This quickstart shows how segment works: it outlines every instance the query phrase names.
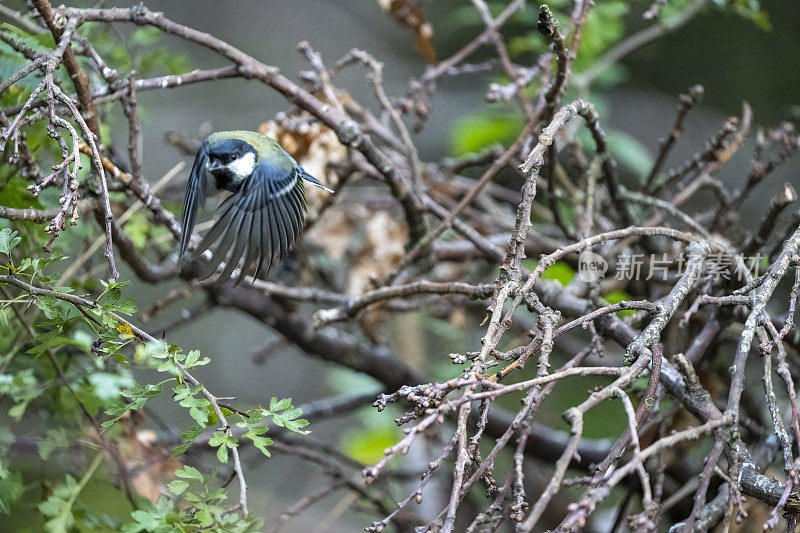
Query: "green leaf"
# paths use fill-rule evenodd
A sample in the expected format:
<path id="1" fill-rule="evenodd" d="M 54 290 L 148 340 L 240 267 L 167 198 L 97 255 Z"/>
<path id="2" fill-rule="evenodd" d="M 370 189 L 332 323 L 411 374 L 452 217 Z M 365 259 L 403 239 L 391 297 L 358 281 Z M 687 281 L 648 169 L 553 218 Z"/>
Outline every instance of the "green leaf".
<path id="1" fill-rule="evenodd" d="M 631 296 L 627 293 L 623 291 L 614 291 L 605 295 L 603 299 L 610 304 L 615 304 L 626 300 L 630 300 Z M 637 312 L 633 310 L 623 310 L 616 313 L 621 318 L 634 315 Z"/>
<path id="2" fill-rule="evenodd" d="M 594 8 L 590 11 L 582 34 L 580 47 L 578 51 L 574 67 L 577 71 L 581 71 L 593 64 L 595 60 L 614 44 L 622 37 L 625 27 L 625 15 L 629 9 L 628 3 L 621 0 L 598 2 Z"/>
<path id="3" fill-rule="evenodd" d="M 209 445 L 213 447 L 217 447 L 217 458 L 222 463 L 228 463 L 228 449 L 237 447 L 238 445 L 236 438 L 230 435 L 217 431 L 212 436 L 209 441 Z"/>
<path id="4" fill-rule="evenodd" d="M 477 114 L 475 115 L 468 115 L 458 120 L 451 133 L 451 151 L 454 157 L 458 157 L 478 152 L 496 143 L 509 144 L 514 140 L 524 126 L 523 120 L 519 116 L 513 115 Z"/>
<path id="5" fill-rule="evenodd" d="M 72 511 L 72 507 L 74 500 L 81 488 L 78 484 L 75 479 L 67 475 L 64 483 L 56 487 L 48 499 L 39 504 L 38 509 L 44 516 L 48 518 L 44 525 L 44 530 L 49 533 L 65 533 L 71 529 L 74 524 L 74 517 Z"/>
<path id="6" fill-rule="evenodd" d="M 182 469 L 176 470 L 175 473 L 176 476 L 183 479 L 193 479 L 199 481 L 203 481 L 203 477 L 201 473 L 195 468 L 191 466 L 187 465 Z"/>
<path id="7" fill-rule="evenodd" d="M 618 161 L 623 166 L 641 178 L 647 174 L 652 166 L 653 162 L 652 156 L 648 148 L 637 139 L 626 133 L 616 130 L 612 130 L 607 133 L 608 149 L 612 157 Z"/>
<path id="8" fill-rule="evenodd" d="M 62 428 L 58 428 L 56 429 L 48 430 L 45 438 L 40 441 L 38 445 L 39 455 L 43 461 L 47 461 L 54 450 L 61 449 L 66 449 L 69 445 L 66 431 Z"/>
<path id="9" fill-rule="evenodd" d="M 35 301 L 36 305 L 46 317 L 52 320 L 60 317 L 62 311 L 61 300 L 60 300 L 54 296 L 37 296 Z"/>
<path id="10" fill-rule="evenodd" d="M 110 309 L 111 310 L 117 313 L 127 315 L 131 315 L 137 312 L 138 309 L 134 302 L 134 299 L 129 297 L 121 300 L 114 304 Z"/>
<path id="11" fill-rule="evenodd" d="M 269 410 L 274 412 L 277 411 L 281 411 L 287 409 L 291 407 L 291 398 L 285 398 L 279 401 L 278 401 L 276 397 L 272 397 L 270 401 L 270 405 Z"/>
<path id="12" fill-rule="evenodd" d="M 131 517 L 137 522 L 138 528 L 126 527 L 123 531 L 134 533 L 132 532 L 147 531 L 160 531 L 162 525 L 165 521 L 159 516 L 155 516 L 149 512 L 144 510 L 136 510 L 131 513 Z"/>
<path id="13" fill-rule="evenodd" d="M 217 450 L 217 456 L 218 460 L 222 463 L 227 463 L 228 461 L 228 451 L 227 447 L 223 446 L 219 446 Z"/>
<path id="14" fill-rule="evenodd" d="M 143 27 L 136 29 L 130 39 L 130 43 L 134 45 L 145 46 L 151 46 L 161 39 L 161 32 L 156 27 Z"/>
<path id="15" fill-rule="evenodd" d="M 7 255 L 10 255 L 11 250 L 21 241 L 21 237 L 17 237 L 18 233 L 19 232 L 13 231 L 9 228 L 3 228 L 0 232 L 0 253 L 3 253 Z"/>
<path id="16" fill-rule="evenodd" d="M 181 480 L 173 480 L 167 484 L 167 487 L 173 494 L 178 495 L 182 494 L 189 486 L 189 482 Z"/>
<path id="17" fill-rule="evenodd" d="M 130 376 L 101 372 L 95 372 L 88 375 L 88 381 L 93 385 L 95 395 L 101 400 L 108 400 L 117 399 L 120 395 L 123 389 L 132 387 L 135 383 Z"/>
<path id="18" fill-rule="evenodd" d="M 561 285 L 566 286 L 570 284 L 575 275 L 575 270 L 565 262 L 557 262 L 545 270 L 540 278 L 546 280 L 553 280 L 558 281 Z"/>
<path id="19" fill-rule="evenodd" d="M 342 438 L 342 449 L 345 454 L 352 459 L 367 464 L 373 464 L 383 457 L 385 449 L 393 445 L 397 440 L 399 432 L 397 426 L 381 423 L 373 427 L 360 427 L 347 431 Z"/>
<path id="20" fill-rule="evenodd" d="M 194 426 L 180 436 L 186 441 L 182 444 L 175 447 L 172 452 L 172 456 L 175 457 L 179 456 L 185 453 L 188 448 L 192 445 L 197 438 L 205 429 L 205 427 L 198 426 Z"/>
<path id="21" fill-rule="evenodd" d="M 13 400 L 14 404 L 8 411 L 9 416 L 17 420 L 21 419 L 25 412 L 29 403 L 40 395 L 44 389 L 40 387 L 36 376 L 32 368 L 27 368 L 12 375 L 4 374 L 0 374 L 0 393 L 7 395 Z"/>
<path id="22" fill-rule="evenodd" d="M 310 432 L 302 429 L 310 424 L 307 420 L 298 418 L 304 412 L 299 408 L 291 408 L 291 399 L 285 398 L 279 401 L 273 396 L 270 401 L 270 408 L 261 412 L 261 416 L 271 416 L 274 423 L 278 426 L 300 434 L 306 434 Z"/>
<path id="23" fill-rule="evenodd" d="M 8 415 L 12 418 L 18 421 L 21 419 L 24 414 L 26 409 L 29 402 L 25 401 L 16 404 L 8 410 Z"/>
<path id="24" fill-rule="evenodd" d="M 28 354 L 38 356 L 51 349 L 59 347 L 65 338 L 60 336 L 60 334 L 63 330 L 62 326 L 58 326 L 49 332 L 39 334 L 31 340 L 36 344 L 25 352 Z"/>
<path id="25" fill-rule="evenodd" d="M 206 426 L 209 421 L 209 410 L 210 404 L 207 399 L 194 397 L 203 389 L 202 384 L 191 388 L 185 385 L 180 385 L 173 388 L 175 394 L 174 399 L 180 405 L 189 409 L 189 414 L 199 426 Z"/>
<path id="26" fill-rule="evenodd" d="M 255 447 L 261 451 L 267 458 L 272 456 L 266 447 L 273 443 L 272 439 L 267 437 L 261 436 L 270 429 L 266 426 L 257 426 L 255 427 L 251 427 L 242 437 L 251 439 Z"/>
<path id="27" fill-rule="evenodd" d="M 122 392 L 122 396 L 128 398 L 130 402 L 117 401 L 111 407 L 106 410 L 106 414 L 113 418 L 102 423 L 102 427 L 105 429 L 112 426 L 129 410 L 138 410 L 142 409 L 147 401 L 162 392 L 163 388 L 161 384 L 148 384 L 144 389 L 135 382 L 130 389 Z"/>
<path id="28" fill-rule="evenodd" d="M 186 369 L 190 369 L 198 366 L 202 366 L 207 364 L 210 362 L 210 358 L 206 357 L 200 360 L 200 352 L 197 350 L 191 350 L 187 356 L 183 364 Z"/>
<path id="29" fill-rule="evenodd" d="M 214 519 L 210 512 L 206 508 L 198 511 L 195 515 L 198 521 L 201 528 L 206 528 L 212 526 L 214 522 Z"/>
<path id="30" fill-rule="evenodd" d="M 0 476 L 0 513 L 5 514 L 10 514 L 12 507 L 20 501 L 24 492 L 23 479 L 21 473 L 16 471 L 6 473 L 4 476 Z"/>

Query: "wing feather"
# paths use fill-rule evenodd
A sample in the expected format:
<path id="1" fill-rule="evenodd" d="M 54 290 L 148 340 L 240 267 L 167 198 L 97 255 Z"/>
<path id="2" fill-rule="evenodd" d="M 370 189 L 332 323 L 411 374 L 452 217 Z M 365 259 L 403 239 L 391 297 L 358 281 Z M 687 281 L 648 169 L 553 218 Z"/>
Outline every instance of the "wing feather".
<path id="1" fill-rule="evenodd" d="M 248 245 L 247 252 L 237 280 L 237 284 L 243 280 L 249 272 L 251 266 L 262 253 L 261 246 L 261 230 L 260 226 L 261 218 L 260 213 L 254 209 L 251 211 Z M 260 198 L 260 191 L 254 191 L 256 205 Z"/>
<path id="2" fill-rule="evenodd" d="M 306 207 L 305 189 L 303 184 L 304 172 L 299 166 L 280 166 L 261 160 L 239 190 L 233 194 L 220 206 L 221 216 L 203 240 L 198 250 L 198 254 L 217 243 L 210 262 L 206 265 L 200 275 L 204 278 L 213 274 L 224 259 L 226 263 L 219 280 L 226 281 L 241 261 L 241 269 L 237 282 L 241 281 L 249 272 L 250 266 L 257 261 L 255 273 L 256 278 L 263 272 L 268 272 L 274 260 L 285 257 L 295 242 L 304 223 Z"/>
<path id="3" fill-rule="evenodd" d="M 220 276 L 223 281 L 229 279 L 234 269 L 238 264 L 244 252 L 249 240 L 249 235 L 252 225 L 252 211 L 247 211 L 242 215 L 239 227 L 237 229 L 237 237 L 232 251 Z"/>
<path id="4" fill-rule="evenodd" d="M 184 203 L 181 225 L 181 231 L 179 251 L 179 258 L 184 254 L 188 246 L 195 225 L 198 208 L 204 206 L 208 193 L 209 186 L 206 165 L 210 143 L 205 140 L 198 151 L 192 168 L 187 186 L 187 191 Z"/>
<path id="5" fill-rule="evenodd" d="M 274 199 L 274 205 L 280 230 L 281 242 L 281 259 L 285 258 L 288 254 L 290 244 L 294 241 L 294 237 L 292 233 L 290 216 L 285 207 L 285 199 L 282 197 Z"/>
<path id="6" fill-rule="evenodd" d="M 201 280 L 210 277 L 224 260 L 234 243 L 238 238 L 238 234 L 241 228 L 245 212 L 237 210 L 233 210 L 234 216 L 235 217 L 232 223 L 228 225 L 223 236 L 212 253 L 212 258 L 203 268 L 199 276 Z M 219 220 L 216 225 L 220 224 Z"/>
<path id="7" fill-rule="evenodd" d="M 254 278 L 258 279 L 263 267 L 265 258 L 269 258 L 269 263 L 267 266 L 267 272 L 271 264 L 272 246 L 271 235 L 267 226 L 268 217 L 266 215 L 266 209 L 261 209 L 258 213 L 259 218 L 257 222 L 259 226 L 258 230 L 260 242 L 260 250 Z M 263 191 L 260 191 L 262 202 L 263 200 Z"/>

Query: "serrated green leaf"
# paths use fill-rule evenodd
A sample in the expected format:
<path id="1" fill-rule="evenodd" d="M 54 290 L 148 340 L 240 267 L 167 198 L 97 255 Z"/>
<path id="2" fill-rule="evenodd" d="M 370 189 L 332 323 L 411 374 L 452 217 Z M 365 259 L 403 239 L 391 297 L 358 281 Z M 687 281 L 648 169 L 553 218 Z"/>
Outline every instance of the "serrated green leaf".
<path id="1" fill-rule="evenodd" d="M 60 345 L 60 340 L 64 338 L 59 335 L 63 330 L 62 326 L 58 326 L 52 330 L 52 331 L 40 334 L 32 339 L 34 343 L 39 343 L 25 352 L 31 355 L 38 356 L 51 349 L 56 348 Z"/>
<path id="2" fill-rule="evenodd" d="M 189 482 L 181 480 L 173 480 L 166 485 L 169 491 L 176 495 L 182 494 L 189 486 Z"/>
<path id="3" fill-rule="evenodd" d="M 9 228 L 3 228 L 0 232 L 0 253 L 4 254 L 9 255 L 11 251 L 15 246 L 21 242 L 21 237 L 18 237 L 18 232 L 13 231 Z"/>
<path id="4" fill-rule="evenodd" d="M 129 297 L 129 298 L 122 299 L 115 303 L 111 308 L 111 310 L 119 314 L 128 315 L 132 315 L 137 312 L 138 309 L 134 302 L 134 299 Z"/>
<path id="5" fill-rule="evenodd" d="M 193 479 L 198 481 L 202 481 L 203 477 L 201 473 L 195 468 L 191 466 L 187 465 L 182 469 L 176 470 L 175 473 L 176 476 L 183 479 Z"/>
<path id="6" fill-rule="evenodd" d="M 125 530 L 129 532 L 148 531 L 158 531 L 163 522 L 159 519 L 160 517 L 152 515 L 146 511 L 142 510 L 136 510 L 131 513 L 131 517 L 142 527 L 137 529 L 128 528 Z"/>
<path id="7" fill-rule="evenodd" d="M 257 426 L 255 427 L 251 427 L 242 437 L 251 439 L 255 447 L 261 451 L 266 457 L 271 457 L 270 453 L 266 448 L 273 443 L 272 439 L 267 437 L 261 436 L 270 429 L 266 426 Z"/>
<path id="8" fill-rule="evenodd" d="M 200 352 L 197 350 L 191 350 L 187 355 L 185 360 L 183 364 L 186 369 L 190 369 L 198 366 L 202 366 L 207 364 L 210 362 L 210 358 L 206 357 L 200 359 Z"/>
<path id="9" fill-rule="evenodd" d="M 270 405 L 269 410 L 274 412 L 284 410 L 291 407 L 291 398 L 285 398 L 278 401 L 276 397 L 272 397 L 270 401 Z"/>
<path id="10" fill-rule="evenodd" d="M 175 457 L 179 456 L 185 453 L 188 448 L 192 445 L 197 438 L 205 429 L 206 427 L 194 426 L 180 436 L 186 441 L 184 443 L 175 447 L 172 452 L 172 456 Z"/>
<path id="11" fill-rule="evenodd" d="M 130 389 L 121 391 L 121 395 L 129 399 L 129 402 L 118 401 L 106 410 L 106 414 L 112 418 L 102 423 L 103 430 L 115 424 L 128 410 L 139 410 L 143 408 L 147 401 L 162 392 L 163 388 L 161 384 L 148 384 L 144 389 L 135 382 Z"/>
<path id="12" fill-rule="evenodd" d="M 47 296 L 40 296 L 35 298 L 35 303 L 36 305 L 48 319 L 55 319 L 59 317 L 61 313 L 61 309 L 59 307 L 59 300 L 53 296 L 45 295 Z"/>
<path id="13" fill-rule="evenodd" d="M 298 418 L 303 412 L 301 408 L 292 408 L 291 403 L 291 399 L 286 398 L 279 401 L 273 396 L 270 401 L 270 409 L 261 411 L 261 416 L 271 416 L 274 423 L 280 427 L 283 427 L 291 431 L 302 434 L 306 434 L 310 432 L 303 429 L 310 424 L 307 420 Z"/>
<path id="14" fill-rule="evenodd" d="M 180 405 L 189 409 L 190 416 L 201 426 L 206 426 L 209 421 L 208 411 L 209 403 L 207 399 L 195 397 L 202 389 L 202 384 L 191 388 L 183 385 L 172 388 L 175 393 L 174 399 Z"/>
<path id="15" fill-rule="evenodd" d="M 206 528 L 213 526 L 214 520 L 210 512 L 206 509 L 202 509 L 196 513 L 196 517 L 199 523 L 199 527 Z"/>
<path id="16" fill-rule="evenodd" d="M 209 445 L 213 447 L 217 447 L 217 458 L 222 463 L 228 463 L 228 449 L 237 447 L 238 443 L 235 437 L 218 431 L 213 434 L 209 441 Z"/>

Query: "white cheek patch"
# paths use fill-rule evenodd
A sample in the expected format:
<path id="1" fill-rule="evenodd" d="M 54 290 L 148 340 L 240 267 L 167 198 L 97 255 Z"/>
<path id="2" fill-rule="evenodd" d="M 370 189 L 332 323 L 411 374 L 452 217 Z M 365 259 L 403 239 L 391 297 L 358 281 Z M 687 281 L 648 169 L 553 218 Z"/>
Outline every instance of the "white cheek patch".
<path id="1" fill-rule="evenodd" d="M 228 164 L 228 168 L 233 175 L 241 179 L 245 179 L 251 175 L 255 166 L 255 154 L 251 152 L 248 152 L 240 158 Z"/>

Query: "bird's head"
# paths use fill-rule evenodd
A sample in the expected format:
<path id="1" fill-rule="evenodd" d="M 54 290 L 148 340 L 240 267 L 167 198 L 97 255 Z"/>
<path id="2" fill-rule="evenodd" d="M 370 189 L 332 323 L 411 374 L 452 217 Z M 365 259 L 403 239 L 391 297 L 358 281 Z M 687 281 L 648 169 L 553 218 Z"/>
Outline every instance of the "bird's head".
<path id="1" fill-rule="evenodd" d="M 209 148 L 206 167 L 209 172 L 216 177 L 230 180 L 234 182 L 240 182 L 251 175 L 255 167 L 257 150 L 245 140 L 230 138 L 214 142 Z"/>

